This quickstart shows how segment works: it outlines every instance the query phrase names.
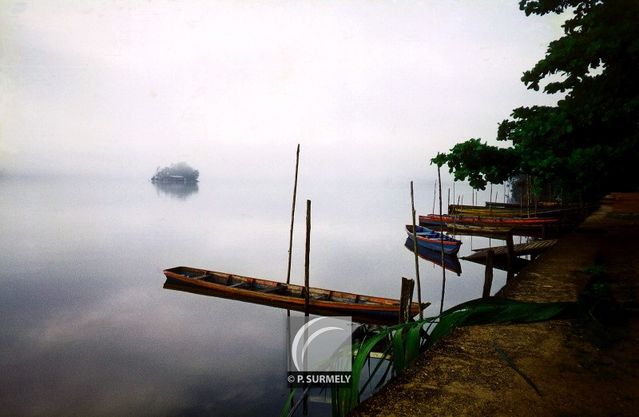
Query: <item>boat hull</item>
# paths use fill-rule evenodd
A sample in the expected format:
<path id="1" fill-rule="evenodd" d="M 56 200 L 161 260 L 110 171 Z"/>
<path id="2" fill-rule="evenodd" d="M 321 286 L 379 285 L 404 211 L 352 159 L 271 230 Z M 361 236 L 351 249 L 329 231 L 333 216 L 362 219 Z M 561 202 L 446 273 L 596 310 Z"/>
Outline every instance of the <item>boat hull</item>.
<path id="1" fill-rule="evenodd" d="M 439 252 L 442 251 L 446 254 L 451 255 L 457 254 L 461 246 L 462 242 L 444 234 L 443 235 L 439 232 L 420 226 L 416 226 L 416 237 L 418 246 L 431 250 Z M 413 240 L 414 237 L 412 225 L 407 225 L 406 229 L 409 239 Z"/>
<path id="2" fill-rule="evenodd" d="M 299 285 L 287 284 L 275 281 L 189 267 L 182 266 L 164 270 L 167 280 L 165 288 L 236 300 L 304 312 L 305 306 L 304 287 Z M 340 316 L 350 316 L 356 321 L 371 323 L 391 323 L 399 321 L 399 300 L 343 292 L 311 287 L 308 312 L 315 315 Z M 411 303 L 410 316 L 416 315 L 429 304 L 422 304 L 421 309 L 418 303 Z"/>
<path id="3" fill-rule="evenodd" d="M 529 227 L 536 228 L 555 225 L 559 223 L 559 219 L 555 218 L 499 218 L 475 216 L 464 216 L 436 215 L 432 214 L 428 215 L 419 216 L 419 223 L 423 226 L 438 226 L 444 224 L 474 225 L 483 226 L 494 226 L 520 228 L 527 228 Z"/>

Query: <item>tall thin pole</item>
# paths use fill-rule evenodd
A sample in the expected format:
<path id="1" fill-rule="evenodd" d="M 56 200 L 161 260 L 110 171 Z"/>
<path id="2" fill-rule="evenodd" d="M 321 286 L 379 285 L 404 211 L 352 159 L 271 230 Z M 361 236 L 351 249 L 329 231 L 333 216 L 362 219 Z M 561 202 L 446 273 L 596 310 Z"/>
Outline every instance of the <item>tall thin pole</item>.
<path id="1" fill-rule="evenodd" d="M 419 314 L 420 320 L 423 319 L 423 312 L 421 308 L 422 304 L 421 295 L 421 287 L 419 269 L 418 251 L 418 247 L 416 233 L 416 214 L 414 202 L 414 196 L 413 181 L 410 182 L 411 200 L 412 215 L 413 235 L 413 248 L 415 261 L 415 265 L 417 286 L 417 296 L 419 308 Z M 409 310 L 410 312 L 410 305 Z"/>
<path id="2" fill-rule="evenodd" d="M 440 224 L 440 228 L 441 260 L 441 264 L 443 276 L 442 285 L 442 292 L 440 306 L 440 315 L 443 310 L 445 291 L 445 286 L 446 278 L 444 264 L 444 240 L 443 236 L 444 226 L 442 210 L 442 200 L 441 181 L 441 177 L 440 168 L 438 165 L 438 171 L 439 193 L 439 204 Z"/>
<path id="3" fill-rule="evenodd" d="M 431 213 L 435 213 L 436 196 L 437 194 L 437 181 L 436 179 L 434 186 L 433 200 L 433 204 Z"/>
<path id="4" fill-rule="evenodd" d="M 456 201 L 456 192 L 455 190 L 456 182 L 454 179 L 453 183 L 452 192 L 452 199 L 454 205 Z"/>
<path id="5" fill-rule="evenodd" d="M 310 258 L 310 244 L 311 222 L 311 200 L 307 200 L 306 225 L 306 234 L 305 257 L 305 316 L 309 316 L 310 290 L 309 280 Z"/>
<path id="6" fill-rule="evenodd" d="M 288 259 L 287 274 L 286 283 L 289 284 L 290 282 L 291 271 L 292 253 L 293 238 L 294 226 L 294 222 L 296 202 L 296 198 L 298 178 L 299 159 L 300 151 L 300 144 L 297 145 L 296 158 L 295 175 L 292 205 L 291 216 L 290 233 L 288 255 Z"/>

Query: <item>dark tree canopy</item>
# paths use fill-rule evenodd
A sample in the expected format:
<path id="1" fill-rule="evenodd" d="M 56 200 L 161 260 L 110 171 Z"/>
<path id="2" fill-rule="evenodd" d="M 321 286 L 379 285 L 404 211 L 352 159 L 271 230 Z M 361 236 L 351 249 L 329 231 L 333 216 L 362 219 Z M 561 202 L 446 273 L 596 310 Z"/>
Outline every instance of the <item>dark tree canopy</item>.
<path id="1" fill-rule="evenodd" d="M 532 175 L 540 184 L 550 184 L 563 188 L 566 193 L 581 194 L 586 197 L 595 198 L 608 191 L 636 189 L 639 184 L 639 176 L 632 171 L 639 163 L 639 0 L 521 0 L 519 6 L 527 15 L 534 14 L 540 15 L 570 11 L 573 15 L 563 24 L 564 35 L 549 44 L 546 54 L 533 68 L 523 74 L 522 80 L 529 89 L 540 90 L 550 94 L 562 92 L 566 95 L 554 106 L 519 107 L 513 110 L 511 118 L 499 124 L 497 140 L 510 142 L 510 147 L 494 147 L 474 138 L 456 145 L 447 153 L 440 153 L 431 161 L 439 166 L 446 164 L 457 180 L 468 180 L 473 187 L 484 189 L 487 183 L 501 183 L 517 175 Z"/>

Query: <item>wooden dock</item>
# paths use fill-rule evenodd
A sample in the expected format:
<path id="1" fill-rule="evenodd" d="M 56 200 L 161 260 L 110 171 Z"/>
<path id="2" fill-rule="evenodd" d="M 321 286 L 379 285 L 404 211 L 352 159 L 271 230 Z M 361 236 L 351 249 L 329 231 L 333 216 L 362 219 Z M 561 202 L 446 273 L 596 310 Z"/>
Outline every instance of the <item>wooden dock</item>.
<path id="1" fill-rule="evenodd" d="M 513 245 L 513 255 L 517 257 L 527 255 L 537 255 L 555 245 L 558 239 L 548 239 L 546 240 L 538 240 L 527 243 Z M 495 257 L 508 257 L 508 245 L 504 246 L 500 246 L 489 248 L 476 249 L 474 254 L 472 254 L 461 258 L 463 259 L 472 261 L 476 260 L 485 259 L 489 250 L 493 251 Z"/>

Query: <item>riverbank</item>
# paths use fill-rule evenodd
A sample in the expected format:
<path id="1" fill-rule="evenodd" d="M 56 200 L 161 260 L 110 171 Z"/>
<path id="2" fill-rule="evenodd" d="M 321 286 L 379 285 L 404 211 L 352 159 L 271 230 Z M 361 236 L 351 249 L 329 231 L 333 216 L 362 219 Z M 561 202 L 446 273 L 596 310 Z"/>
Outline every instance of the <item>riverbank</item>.
<path id="1" fill-rule="evenodd" d="M 418 359 L 415 365 L 353 411 L 354 416 L 482 416 L 486 415 L 553 416 L 634 416 L 639 406 L 639 387 L 636 382 L 639 376 L 639 322 L 637 314 L 639 283 L 639 193 L 614 193 L 604 199 L 600 208 L 585 220 L 579 228 L 559 241 L 557 245 L 543 254 L 499 292 L 498 296 L 524 301 L 543 302 L 574 301 L 593 280 L 601 280 L 615 304 L 600 303 L 586 317 L 529 324 L 475 326 L 460 328 Z"/>

